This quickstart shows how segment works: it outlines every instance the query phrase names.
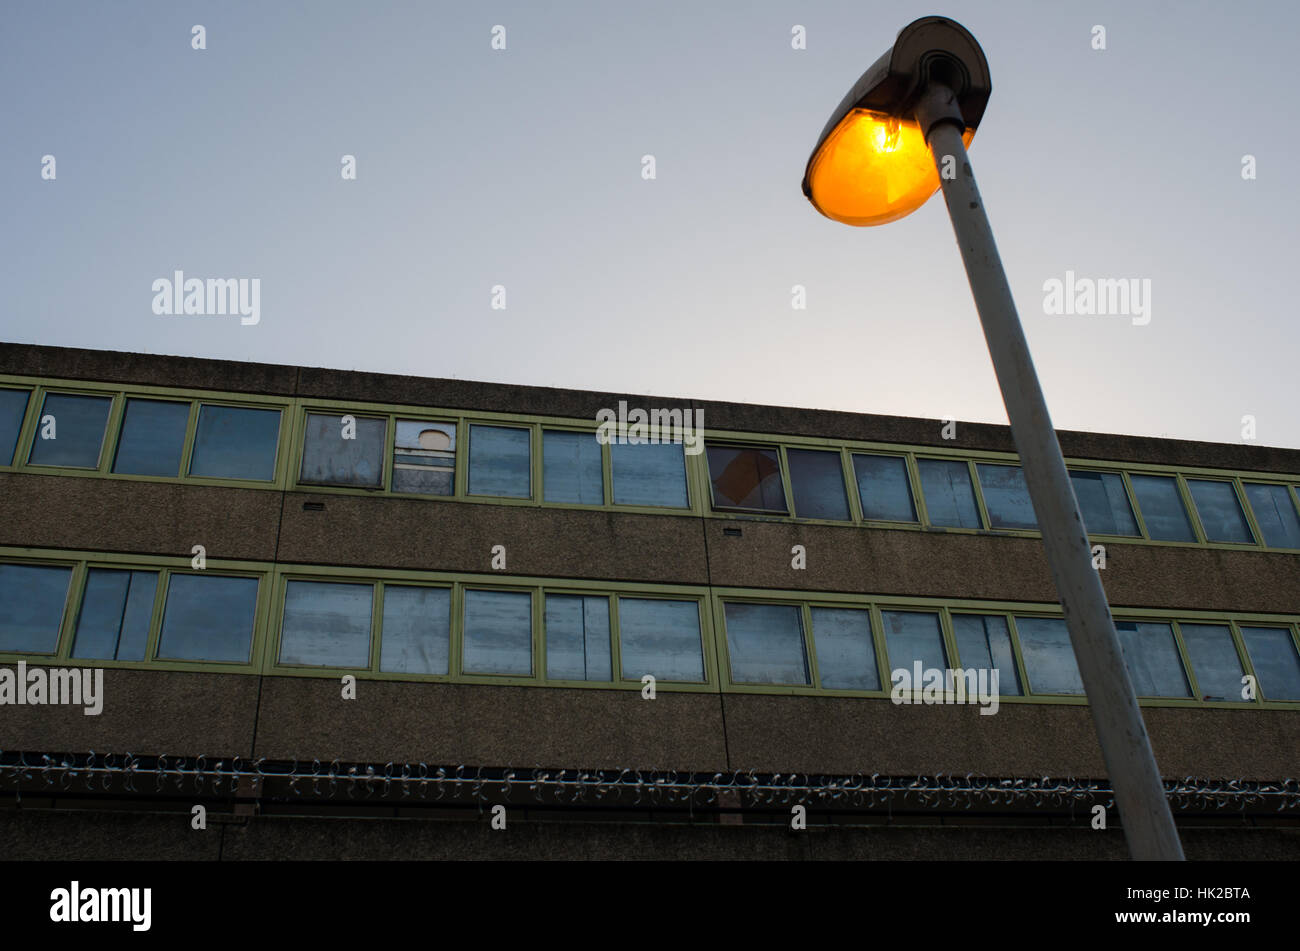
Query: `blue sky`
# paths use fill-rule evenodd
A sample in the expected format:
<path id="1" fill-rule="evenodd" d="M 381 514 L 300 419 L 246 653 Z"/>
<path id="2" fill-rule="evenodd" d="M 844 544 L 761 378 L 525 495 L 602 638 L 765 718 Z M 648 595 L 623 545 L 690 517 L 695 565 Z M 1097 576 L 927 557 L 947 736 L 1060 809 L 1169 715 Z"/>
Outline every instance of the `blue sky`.
<path id="1" fill-rule="evenodd" d="M 995 88 L 971 155 L 1057 427 L 1240 442 L 1243 415 L 1255 416 L 1258 443 L 1300 448 L 1296 362 L 1300 333 L 1289 297 L 1300 210 L 1289 159 L 1300 150 L 1291 91 L 1300 6 L 1278 3 L 779 3 L 649 4 L 9 3 L 0 14 L 0 74 L 7 127 L 0 153 L 5 340 L 919 416 L 1005 422 L 1005 414 L 941 198 L 885 228 L 851 229 L 818 216 L 798 188 L 806 158 L 833 106 L 909 20 L 937 12 L 961 21 L 985 47 Z M 154 315 L 152 282 L 179 269 L 189 277 L 259 278 L 262 320 Z M 1151 321 L 1045 314 L 1043 283 L 1069 271 L 1084 277 L 1150 279 Z M 357 180 L 340 177 L 342 155 L 356 156 Z M 192 25 L 206 27 L 206 50 L 191 49 Z M 807 310 L 791 309 L 793 285 L 806 287 Z M 793 25 L 807 28 L 807 49 L 791 49 Z M 1242 180 L 1242 156 L 1255 155 L 1257 179 Z M 506 26 L 506 50 L 490 48 L 495 24 Z M 45 154 L 56 156 L 57 179 L 40 177 Z M 644 154 L 655 155 L 657 178 L 641 178 Z M 506 287 L 506 310 L 491 308 L 494 285 Z M 1106 27 L 1106 50 L 1092 49 L 1093 26 Z"/>

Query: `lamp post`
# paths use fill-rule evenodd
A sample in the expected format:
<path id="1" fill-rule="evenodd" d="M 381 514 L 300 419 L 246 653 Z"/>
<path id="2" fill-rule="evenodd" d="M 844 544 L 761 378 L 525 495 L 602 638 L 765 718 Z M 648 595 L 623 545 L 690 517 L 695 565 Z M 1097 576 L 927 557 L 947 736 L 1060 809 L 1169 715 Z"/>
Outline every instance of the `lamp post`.
<path id="1" fill-rule="evenodd" d="M 822 215 L 851 225 L 874 225 L 896 220 L 919 208 L 941 186 L 960 249 L 1017 448 L 1132 857 L 1145 860 L 1183 860 L 1182 849 L 1091 550 L 1084 525 L 966 151 L 982 117 L 991 89 L 987 62 L 976 39 L 955 21 L 927 16 L 903 28 L 894 45 L 857 82 L 832 115 L 808 161 L 802 190 Z"/>

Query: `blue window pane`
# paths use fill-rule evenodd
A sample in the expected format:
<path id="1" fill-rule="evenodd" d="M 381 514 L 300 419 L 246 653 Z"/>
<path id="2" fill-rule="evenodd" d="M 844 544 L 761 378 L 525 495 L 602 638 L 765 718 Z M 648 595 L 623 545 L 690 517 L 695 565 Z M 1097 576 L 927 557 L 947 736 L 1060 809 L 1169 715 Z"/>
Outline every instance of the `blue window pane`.
<path id="1" fill-rule="evenodd" d="M 1115 472 L 1071 471 L 1069 473 L 1087 532 L 1091 534 L 1104 534 L 1134 536 L 1140 535 L 1131 509 L 1121 474 Z"/>
<path id="2" fill-rule="evenodd" d="M 1130 474 L 1130 481 L 1149 536 L 1155 540 L 1180 541 L 1195 541 L 1196 537 L 1187 514 L 1174 477 Z"/>
<path id="3" fill-rule="evenodd" d="M 698 603 L 694 601 L 628 598 L 619 598 L 618 603 L 623 678 L 638 681 L 647 673 L 662 681 L 701 682 L 705 680 Z"/>
<path id="4" fill-rule="evenodd" d="M 373 584 L 303 581 L 294 580 L 287 582 L 279 659 L 284 664 L 347 668 L 368 668 L 370 663 L 371 624 L 373 603 Z"/>
<path id="5" fill-rule="evenodd" d="M 920 661 L 923 672 L 932 669 L 943 671 L 947 668 L 946 656 L 938 614 L 926 612 L 894 611 L 883 611 L 882 616 L 891 675 L 897 670 L 905 669 L 915 689 L 923 685 L 915 683 L 914 663 Z"/>
<path id="6" fill-rule="evenodd" d="M 377 488 L 383 483 L 383 463 L 387 424 L 385 419 L 352 416 L 351 425 L 345 426 L 342 415 L 307 413 L 300 482 L 331 485 L 353 485 Z"/>
<path id="7" fill-rule="evenodd" d="M 798 517 L 834 520 L 850 520 L 850 513 L 845 488 L 840 453 L 831 451 L 788 449 L 787 454 L 795 513 Z"/>
<path id="8" fill-rule="evenodd" d="M 604 597 L 548 594 L 545 599 L 545 622 L 547 677 L 553 680 L 608 681 L 612 678 L 609 598 Z"/>
<path id="9" fill-rule="evenodd" d="M 772 449 L 726 446 L 707 446 L 706 451 L 712 489 L 713 507 L 718 508 L 733 508 L 771 512 L 786 513 L 786 506 L 778 451 Z"/>
<path id="10" fill-rule="evenodd" d="M 1189 697 L 1191 694 L 1174 638 L 1172 627 L 1168 624 L 1117 621 L 1115 625 L 1121 643 L 1126 664 L 1138 697 Z"/>
<path id="11" fill-rule="evenodd" d="M 392 490 L 397 493 L 449 496 L 455 493 L 456 424 L 397 419 L 395 429 L 395 445 L 393 465 Z"/>
<path id="12" fill-rule="evenodd" d="M 963 461 L 930 459 L 918 459 L 918 468 L 929 522 L 933 525 L 946 527 L 981 528 L 981 521 L 967 463 Z"/>
<path id="13" fill-rule="evenodd" d="M 29 455 L 29 463 L 39 465 L 62 466 L 94 469 L 98 467 L 101 449 L 112 401 L 109 397 L 87 396 L 51 393 L 46 395 L 41 412 L 41 418 Z"/>
<path id="14" fill-rule="evenodd" d="M 169 580 L 157 657 L 166 659 L 247 663 L 250 658 L 257 601 L 258 579 L 208 574 L 191 574 L 173 573 Z"/>
<path id="15" fill-rule="evenodd" d="M 6 466 L 11 465 L 29 400 L 29 391 L 12 389 L 0 389 L 0 465 Z"/>
<path id="16" fill-rule="evenodd" d="M 864 518 L 897 521 L 917 521 L 907 472 L 906 461 L 903 457 L 854 454 L 853 462 Z"/>
<path id="17" fill-rule="evenodd" d="M 1191 666 L 1196 678 L 1202 700 L 1237 701 L 1242 700 L 1244 670 L 1234 644 L 1230 629 L 1227 625 L 1181 623 L 1180 629 Z"/>
<path id="18" fill-rule="evenodd" d="M 77 658 L 137 661 L 144 660 L 158 578 L 158 572 L 91 568 L 88 573 L 77 621 L 72 656 Z"/>
<path id="19" fill-rule="evenodd" d="M 811 611 L 813 634 L 818 662 L 820 687 L 830 689 L 879 690 L 881 686 L 877 667 L 870 611 L 861 609 L 821 608 L 813 607 Z"/>
<path id="20" fill-rule="evenodd" d="M 801 609 L 797 606 L 727 602 L 725 606 L 727 643 L 732 681 L 738 683 L 806 685 L 810 680 L 802 627 Z"/>
<path id="21" fill-rule="evenodd" d="M 71 567 L 10 564 L 0 564 L 0 652 L 52 654 L 57 650 L 59 634 L 71 576 Z"/>
<path id="22" fill-rule="evenodd" d="M 978 474 L 991 527 L 995 529 L 1037 529 L 1037 523 L 1022 469 L 1018 466 L 987 464 L 977 464 Z"/>
<path id="23" fill-rule="evenodd" d="M 1282 485 L 1250 483 L 1244 483 L 1245 491 L 1267 546 L 1283 548 L 1300 549 L 1300 522 L 1288 488 Z"/>
<path id="24" fill-rule="evenodd" d="M 386 584 L 384 589 L 380 670 L 388 672 L 444 674 L 449 672 L 450 616 L 451 591 L 446 588 Z"/>
<path id="25" fill-rule="evenodd" d="M 1084 690 L 1065 620 L 1060 618 L 1015 617 L 1016 625 L 1030 690 L 1036 694 L 1055 694 L 1082 695 Z"/>
<path id="26" fill-rule="evenodd" d="M 686 480 L 683 444 L 672 443 L 642 444 L 610 443 L 614 504 L 685 508 L 689 507 Z"/>
<path id="27" fill-rule="evenodd" d="M 194 476 L 271 481 L 274 477 L 281 411 L 204 404 L 200 407 L 195 444 L 190 465 L 190 474 Z"/>
<path id="28" fill-rule="evenodd" d="M 529 429 L 473 425 L 470 429 L 469 470 L 469 494 L 528 499 L 531 495 L 530 468 L 530 433 Z"/>
<path id="29" fill-rule="evenodd" d="M 464 610 L 463 672 L 470 673 L 530 676 L 533 670 L 532 659 L 531 594 L 527 592 L 466 590 Z"/>
<path id="30" fill-rule="evenodd" d="M 599 505 L 604 501 L 602 453 L 595 434 L 552 430 L 544 430 L 543 435 L 543 474 L 544 500 L 554 502 Z"/>
<path id="31" fill-rule="evenodd" d="M 113 466 L 113 473 L 174 477 L 179 475 L 190 410 L 190 403 L 137 399 L 127 399 L 125 411 Z"/>
<path id="32" fill-rule="evenodd" d="M 1261 695 L 1265 700 L 1300 701 L 1300 660 L 1290 631 L 1286 628 L 1241 626 L 1240 630 L 1257 677 Z"/>
<path id="33" fill-rule="evenodd" d="M 998 670 L 998 694 L 1004 696 L 1016 696 L 1021 694 L 1019 679 L 1009 628 L 1005 617 L 998 615 L 978 615 L 953 613 L 952 619 L 961 665 L 967 669 Z"/>
<path id="34" fill-rule="evenodd" d="M 1233 485 L 1228 482 L 1207 480 L 1188 479 L 1187 483 L 1208 542 L 1233 542 L 1250 543 L 1254 540 L 1243 512 Z"/>

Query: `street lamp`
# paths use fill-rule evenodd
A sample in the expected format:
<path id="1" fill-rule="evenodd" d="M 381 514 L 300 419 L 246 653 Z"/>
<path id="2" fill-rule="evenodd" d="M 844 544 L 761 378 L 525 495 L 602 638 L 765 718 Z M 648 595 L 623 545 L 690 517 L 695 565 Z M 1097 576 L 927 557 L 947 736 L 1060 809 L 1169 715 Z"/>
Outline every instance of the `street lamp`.
<path id="1" fill-rule="evenodd" d="M 1100 580 L 1094 567 L 1088 537 L 966 152 L 984 112 L 991 89 L 987 62 L 975 38 L 958 23 L 944 17 L 925 17 L 902 29 L 893 47 L 867 70 L 832 114 L 807 164 L 802 191 L 823 215 L 851 225 L 885 224 L 911 213 L 942 188 L 997 377 L 1102 750 L 1133 859 L 1183 860 L 1182 849 Z"/>

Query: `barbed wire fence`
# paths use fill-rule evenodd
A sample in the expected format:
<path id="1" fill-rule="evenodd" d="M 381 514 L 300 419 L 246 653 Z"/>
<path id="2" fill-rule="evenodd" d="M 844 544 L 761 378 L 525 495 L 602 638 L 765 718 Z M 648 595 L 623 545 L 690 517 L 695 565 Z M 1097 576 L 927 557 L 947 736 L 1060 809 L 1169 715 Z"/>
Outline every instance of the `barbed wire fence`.
<path id="1" fill-rule="evenodd" d="M 843 776 L 749 771 L 701 772 L 649 769 L 518 768 L 433 765 L 422 763 L 364 763 L 288 761 L 226 757 L 113 754 L 37 754 L 0 751 L 0 789 L 20 796 L 105 794 L 145 796 L 256 799 L 283 802 L 368 802 L 398 805 L 412 803 L 484 806 L 504 802 L 562 806 L 727 810 L 787 808 L 794 805 L 835 810 L 909 812 L 1062 810 L 1114 805 L 1111 787 L 1103 781 L 1070 777 L 1011 778 L 942 774 L 899 777 L 874 773 Z M 1291 778 L 1275 781 L 1189 777 L 1164 782 L 1173 809 L 1181 813 L 1300 813 L 1300 782 Z"/>

